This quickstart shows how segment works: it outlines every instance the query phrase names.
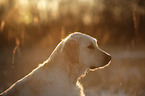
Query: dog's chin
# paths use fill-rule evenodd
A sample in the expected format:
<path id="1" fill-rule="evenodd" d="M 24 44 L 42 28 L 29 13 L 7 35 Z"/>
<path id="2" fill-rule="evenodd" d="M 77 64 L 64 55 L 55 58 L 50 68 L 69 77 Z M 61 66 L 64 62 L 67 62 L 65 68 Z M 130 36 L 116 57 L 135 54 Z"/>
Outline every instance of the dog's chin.
<path id="1" fill-rule="evenodd" d="M 111 59 L 108 63 L 103 66 L 98 67 L 98 69 L 102 69 L 110 65 L 111 61 Z"/>
<path id="2" fill-rule="evenodd" d="M 98 69 L 99 67 L 94 66 L 90 66 L 89 70 L 92 71 L 94 71 Z"/>
<path id="3" fill-rule="evenodd" d="M 102 65 L 104 66 L 97 66 L 99 67 L 94 66 L 90 66 L 89 70 L 92 71 L 94 71 L 98 69 L 102 69 L 108 66 L 109 66 L 111 61 L 107 62 L 109 63 Z"/>
<path id="4" fill-rule="evenodd" d="M 86 71 L 77 79 L 79 80 L 83 78 L 88 74 L 89 70 L 90 69 L 86 69 Z"/>

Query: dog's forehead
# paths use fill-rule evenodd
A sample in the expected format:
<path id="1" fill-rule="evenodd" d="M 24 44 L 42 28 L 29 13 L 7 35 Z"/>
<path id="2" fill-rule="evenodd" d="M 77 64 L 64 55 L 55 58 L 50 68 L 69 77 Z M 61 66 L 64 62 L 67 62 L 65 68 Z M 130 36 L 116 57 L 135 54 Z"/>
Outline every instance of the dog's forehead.
<path id="1" fill-rule="evenodd" d="M 80 33 L 77 32 L 77 33 L 72 34 L 73 39 L 74 38 L 78 38 L 80 41 L 88 43 L 93 42 L 91 43 L 96 43 L 97 41 L 97 39 L 90 36 L 86 34 Z"/>

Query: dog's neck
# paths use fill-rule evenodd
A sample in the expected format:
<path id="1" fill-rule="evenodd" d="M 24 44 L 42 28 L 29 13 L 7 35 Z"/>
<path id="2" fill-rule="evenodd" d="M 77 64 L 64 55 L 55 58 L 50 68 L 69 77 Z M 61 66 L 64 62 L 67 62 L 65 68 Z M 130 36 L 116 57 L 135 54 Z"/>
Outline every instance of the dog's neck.
<path id="1" fill-rule="evenodd" d="M 85 73 L 86 69 L 82 64 L 74 63 L 71 62 L 64 57 L 64 55 L 60 54 L 58 53 L 60 52 L 53 52 L 53 55 L 50 56 L 49 61 L 48 63 L 44 65 L 44 69 L 45 67 L 49 69 L 48 72 L 48 73 L 51 72 L 51 74 L 54 74 L 56 75 L 53 77 L 59 76 L 58 77 L 58 79 L 61 79 L 60 78 L 63 74 L 63 77 L 68 78 L 64 80 L 64 83 L 63 80 L 59 80 L 59 81 L 61 83 L 67 84 L 65 83 L 67 82 L 72 85 L 74 86 L 74 84 L 75 86 L 78 80 L 81 76 L 81 75 Z M 55 73 L 58 73 L 56 74 Z"/>

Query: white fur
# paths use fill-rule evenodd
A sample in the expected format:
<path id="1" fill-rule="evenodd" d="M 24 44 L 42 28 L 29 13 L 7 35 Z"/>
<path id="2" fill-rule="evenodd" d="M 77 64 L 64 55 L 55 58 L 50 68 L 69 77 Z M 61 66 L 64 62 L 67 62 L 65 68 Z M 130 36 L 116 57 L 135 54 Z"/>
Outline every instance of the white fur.
<path id="1" fill-rule="evenodd" d="M 94 70 L 105 65 L 110 61 L 111 57 L 106 53 L 100 49 L 99 48 L 97 44 L 97 40 L 95 38 L 91 37 L 88 35 L 76 32 L 69 35 L 68 37 L 61 41 L 46 61 L 35 69 L 29 74 L 20 80 L 18 81 L 13 85 L 9 89 L 2 93 L 2 96 L 85 96 L 82 85 L 78 82 L 78 79 L 82 76 L 88 71 L 90 67 Z"/>

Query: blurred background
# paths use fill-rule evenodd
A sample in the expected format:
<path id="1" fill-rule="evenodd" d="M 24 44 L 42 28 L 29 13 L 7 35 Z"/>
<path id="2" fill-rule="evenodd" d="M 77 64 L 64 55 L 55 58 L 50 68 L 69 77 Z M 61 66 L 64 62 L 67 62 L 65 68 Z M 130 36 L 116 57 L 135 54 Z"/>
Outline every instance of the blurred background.
<path id="1" fill-rule="evenodd" d="M 111 65 L 102 70 L 98 70 L 94 72 L 89 72 L 86 77 L 80 80 L 83 85 L 85 89 L 86 96 L 145 96 L 145 0 L 0 0 L 0 93 L 6 89 L 19 79 L 28 74 L 31 70 L 35 68 L 41 63 L 48 58 L 50 54 L 59 42 L 69 34 L 76 31 L 82 32 L 90 35 L 97 38 L 99 46 L 104 50 L 111 54 L 113 58 L 112 59 Z"/>

